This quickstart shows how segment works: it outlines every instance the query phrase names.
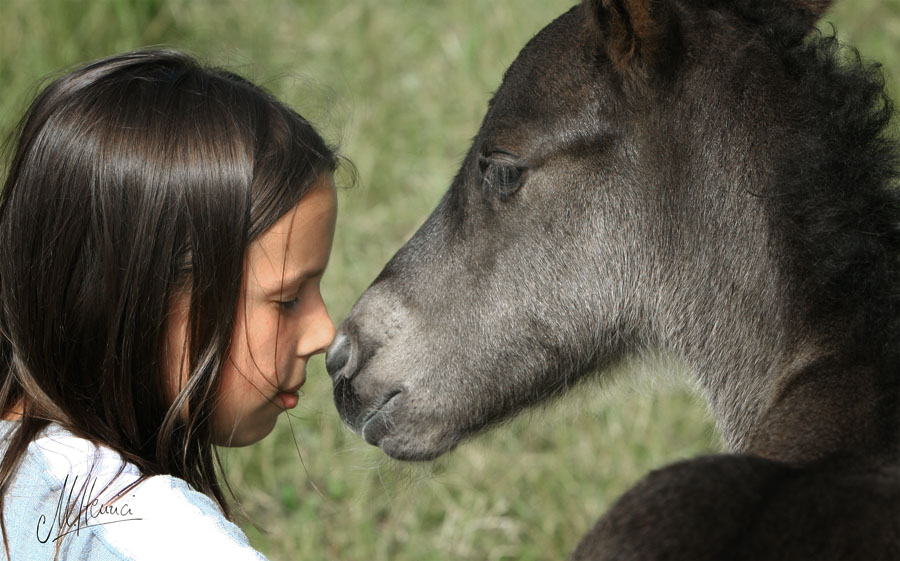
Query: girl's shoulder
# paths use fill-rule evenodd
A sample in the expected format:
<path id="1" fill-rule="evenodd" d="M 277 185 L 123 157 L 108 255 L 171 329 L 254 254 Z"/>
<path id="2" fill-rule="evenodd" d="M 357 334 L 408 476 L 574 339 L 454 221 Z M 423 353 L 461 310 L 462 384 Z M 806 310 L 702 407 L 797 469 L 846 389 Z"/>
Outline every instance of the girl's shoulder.
<path id="1" fill-rule="evenodd" d="M 127 559 L 131 560 L 207 558 L 259 560 L 264 558 L 250 547 L 246 537 L 236 525 L 226 519 L 218 505 L 209 497 L 195 490 L 183 480 L 169 476 L 154 476 L 142 479 L 139 470 L 113 450 L 78 437 L 56 425 L 51 425 L 30 443 L 5 497 L 4 516 L 12 559 L 52 558 L 57 546 L 61 546 L 60 559 L 78 558 L 88 560 Z M 5 451 L 4 435 L 10 423 L 0 421 L 0 451 Z M 6 554 L 0 549 L 0 560 Z"/>

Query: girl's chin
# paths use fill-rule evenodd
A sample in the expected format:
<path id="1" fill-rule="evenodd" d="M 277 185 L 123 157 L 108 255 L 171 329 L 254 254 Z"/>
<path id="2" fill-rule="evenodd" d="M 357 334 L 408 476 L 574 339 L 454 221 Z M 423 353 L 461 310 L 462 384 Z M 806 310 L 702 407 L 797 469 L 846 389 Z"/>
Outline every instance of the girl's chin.
<path id="1" fill-rule="evenodd" d="M 215 431 L 213 440 L 215 445 L 223 447 L 240 447 L 252 445 L 261 440 L 270 434 L 274 428 L 277 420 L 277 414 L 275 414 L 264 422 L 255 423 L 251 428 L 247 426 L 239 426 L 236 430 L 220 431 Z"/>

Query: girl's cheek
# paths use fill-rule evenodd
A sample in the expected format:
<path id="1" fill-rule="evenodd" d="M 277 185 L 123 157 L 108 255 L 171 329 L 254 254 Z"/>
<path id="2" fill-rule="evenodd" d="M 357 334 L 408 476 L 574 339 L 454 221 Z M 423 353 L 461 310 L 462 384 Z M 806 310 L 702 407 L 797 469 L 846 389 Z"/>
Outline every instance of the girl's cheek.
<path id="1" fill-rule="evenodd" d="M 295 319 L 292 319 L 285 322 L 280 329 L 277 337 L 278 341 L 278 354 L 280 363 L 284 364 L 292 360 L 295 355 L 300 332 L 300 322 Z"/>

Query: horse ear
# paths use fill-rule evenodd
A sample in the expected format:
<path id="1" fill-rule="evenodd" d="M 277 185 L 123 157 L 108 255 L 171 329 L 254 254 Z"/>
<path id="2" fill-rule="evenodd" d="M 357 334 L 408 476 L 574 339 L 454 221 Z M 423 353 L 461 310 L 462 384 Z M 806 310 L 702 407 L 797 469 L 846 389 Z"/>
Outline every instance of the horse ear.
<path id="1" fill-rule="evenodd" d="M 589 24 L 596 30 L 611 62 L 617 69 L 624 72 L 644 74 L 652 67 L 658 65 L 673 54 L 670 48 L 676 36 L 675 19 L 667 0 L 583 0 Z"/>
<path id="2" fill-rule="evenodd" d="M 833 0 L 792 0 L 790 3 L 806 22 L 810 29 L 814 28 L 818 21 L 828 10 L 833 3 Z"/>

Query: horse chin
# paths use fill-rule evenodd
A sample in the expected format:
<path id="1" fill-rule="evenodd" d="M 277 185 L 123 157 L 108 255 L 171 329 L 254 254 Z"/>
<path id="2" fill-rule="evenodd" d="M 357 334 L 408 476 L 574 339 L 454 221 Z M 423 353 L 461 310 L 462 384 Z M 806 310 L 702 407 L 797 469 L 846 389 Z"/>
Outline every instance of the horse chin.
<path id="1" fill-rule="evenodd" d="M 433 460 L 451 451 L 456 447 L 458 440 L 453 440 L 446 442 L 429 442 L 418 437 L 410 438 L 409 434 L 403 434 L 395 431 L 384 436 L 378 444 L 382 451 L 393 459 L 409 462 L 425 462 Z"/>
<path id="2" fill-rule="evenodd" d="M 433 460 L 454 449 L 458 443 L 460 439 L 430 439 L 419 434 L 394 427 L 387 429 L 389 422 L 384 423 L 374 419 L 363 428 L 362 436 L 368 443 L 379 447 L 386 454 L 396 460 L 411 462 L 424 462 Z"/>

